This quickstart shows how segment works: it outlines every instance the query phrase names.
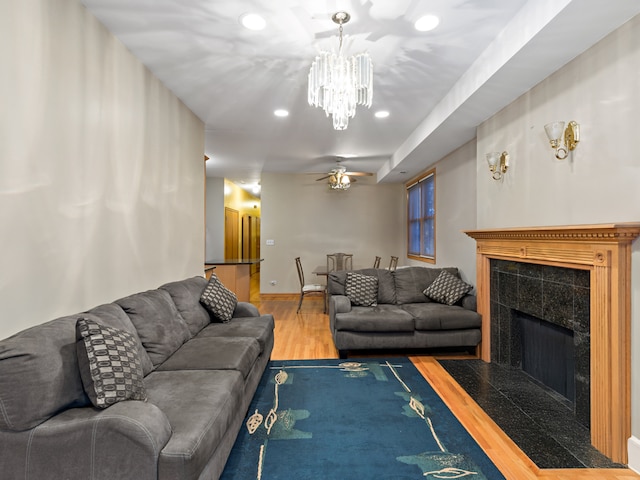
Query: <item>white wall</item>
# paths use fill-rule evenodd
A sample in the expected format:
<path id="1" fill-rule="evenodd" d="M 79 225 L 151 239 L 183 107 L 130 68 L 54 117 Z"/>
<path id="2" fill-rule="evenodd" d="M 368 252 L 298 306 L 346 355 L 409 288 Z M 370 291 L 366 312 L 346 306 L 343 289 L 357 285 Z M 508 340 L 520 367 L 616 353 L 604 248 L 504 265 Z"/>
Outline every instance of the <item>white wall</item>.
<path id="1" fill-rule="evenodd" d="M 261 265 L 261 293 L 296 293 L 300 290 L 294 259 L 301 256 L 307 282 L 325 281 L 315 277 L 311 272 L 317 265 L 326 265 L 326 254 L 337 252 L 353 253 L 353 268 L 371 267 L 376 256 L 382 256 L 382 264 L 388 264 L 391 255 L 400 256 L 400 264 L 406 260 L 406 228 L 404 209 L 404 186 L 400 184 L 376 184 L 372 178 L 362 177 L 346 192 L 331 191 L 324 182 L 317 182 L 313 175 L 263 174 L 261 180 L 262 189 L 261 236 L 261 255 L 264 259 Z M 266 246 L 267 239 L 275 240 L 275 246 Z M 270 285 L 270 280 L 277 280 L 277 286 Z"/>
<path id="2" fill-rule="evenodd" d="M 481 125 L 477 133 L 477 228 L 630 222 L 640 222 L 640 158 L 638 148 L 640 89 L 640 15 L 626 24 Z M 633 244 L 632 292 L 632 431 L 635 437 L 640 437 L 640 322 L 640 240 Z M 561 161 L 556 160 L 548 144 L 543 125 L 554 120 L 575 120 L 581 125 L 581 141 L 572 158 Z M 511 156 L 512 165 L 503 182 L 495 182 L 488 175 L 484 154 L 488 152 L 507 150 Z M 640 458 L 630 459 L 639 470 Z"/>
<path id="3" fill-rule="evenodd" d="M 415 260 L 407 260 L 408 264 L 412 265 L 432 267 L 446 267 L 453 266 L 459 268 L 462 279 L 471 284 L 476 285 L 476 264 L 475 241 L 464 233 L 464 230 L 472 230 L 476 228 L 476 143 L 474 139 L 442 159 L 434 165 L 436 169 L 436 264 L 429 264 Z M 406 199 L 404 209 L 406 213 Z"/>
<path id="4" fill-rule="evenodd" d="M 143 289 L 203 272 L 204 240 L 203 124 L 153 76 L 76 0 L 0 1 L 0 97 L 3 103 L 0 112 L 0 266 L 0 339 L 24 328 L 66 314 L 71 314 Z"/>

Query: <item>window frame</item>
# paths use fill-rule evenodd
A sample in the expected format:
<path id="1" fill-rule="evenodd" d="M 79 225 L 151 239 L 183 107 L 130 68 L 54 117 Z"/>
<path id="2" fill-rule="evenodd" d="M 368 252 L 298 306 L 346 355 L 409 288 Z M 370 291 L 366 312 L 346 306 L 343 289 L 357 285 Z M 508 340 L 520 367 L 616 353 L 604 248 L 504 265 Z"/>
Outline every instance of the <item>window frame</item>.
<path id="1" fill-rule="evenodd" d="M 406 212 L 407 230 L 407 258 L 433 264 L 436 264 L 436 219 L 437 215 L 436 198 L 436 168 L 432 168 L 422 173 L 405 184 L 407 208 Z M 422 188 L 418 189 L 420 196 L 418 203 L 420 211 L 417 217 L 412 220 L 411 215 L 411 209 L 410 194 L 413 188 L 420 185 L 428 185 L 422 182 L 432 179 L 433 185 L 433 199 L 432 197 L 433 213 L 431 216 L 423 211 L 425 205 L 423 194 L 426 189 Z M 419 235 L 420 241 L 420 253 L 411 252 L 411 227 L 413 221 L 419 221 L 420 229 Z M 432 226 L 432 239 L 433 255 L 427 254 L 424 245 L 424 241 L 425 237 L 423 228 L 429 221 Z"/>

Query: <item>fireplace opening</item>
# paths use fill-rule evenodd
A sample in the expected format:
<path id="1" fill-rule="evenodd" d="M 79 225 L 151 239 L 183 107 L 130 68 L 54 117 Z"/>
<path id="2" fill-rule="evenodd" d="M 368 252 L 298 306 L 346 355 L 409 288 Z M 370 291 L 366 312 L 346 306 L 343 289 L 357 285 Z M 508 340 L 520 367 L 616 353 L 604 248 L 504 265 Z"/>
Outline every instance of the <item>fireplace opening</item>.
<path id="1" fill-rule="evenodd" d="M 575 373 L 574 350 L 574 335 L 573 331 L 563 327 L 524 313 L 516 311 L 514 316 L 515 326 L 519 332 L 521 359 L 521 369 L 539 382 L 558 393 L 572 404 L 575 402 Z"/>

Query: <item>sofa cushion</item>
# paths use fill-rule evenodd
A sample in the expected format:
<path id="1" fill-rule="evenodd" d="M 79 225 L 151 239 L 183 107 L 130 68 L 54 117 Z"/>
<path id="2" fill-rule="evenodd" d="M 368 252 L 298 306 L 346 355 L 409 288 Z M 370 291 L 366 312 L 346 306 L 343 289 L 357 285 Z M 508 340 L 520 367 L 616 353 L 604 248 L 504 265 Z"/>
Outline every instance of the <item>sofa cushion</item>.
<path id="1" fill-rule="evenodd" d="M 453 305 L 456 303 L 470 291 L 473 287 L 450 273 L 443 270 L 429 287 L 428 287 L 422 292 L 432 300 L 437 302 L 449 305 Z"/>
<path id="2" fill-rule="evenodd" d="M 85 393 L 79 371 L 75 345 L 75 326 L 78 315 L 59 318 L 22 331 L 10 337 L 0 341 L 0 428 L 6 430 L 21 431 L 35 427 L 60 411 L 69 408 L 88 406 L 90 402 Z"/>
<path id="3" fill-rule="evenodd" d="M 231 320 L 236 306 L 238 302 L 235 294 L 225 287 L 214 273 L 211 276 L 199 300 L 209 312 L 216 318 L 223 322 L 227 322 Z"/>
<path id="4" fill-rule="evenodd" d="M 377 277 L 364 275 L 353 272 L 347 272 L 345 283 L 345 293 L 353 305 L 366 306 L 375 306 L 377 303 L 377 298 L 378 282 Z"/>
<path id="5" fill-rule="evenodd" d="M 374 276 L 378 278 L 377 304 L 396 304 L 395 283 L 394 278 L 392 274 L 389 270 L 383 269 L 366 268 L 366 269 L 355 270 L 352 272 L 370 276 Z M 346 295 L 345 290 L 346 277 L 347 271 L 339 271 L 337 272 L 331 272 L 328 277 L 328 291 L 330 295 Z"/>
<path id="6" fill-rule="evenodd" d="M 115 303 L 111 303 L 98 306 L 82 314 L 84 318 L 94 320 L 98 323 L 104 325 L 120 329 L 130 333 L 134 336 L 137 341 L 138 347 L 138 355 L 140 359 L 144 376 L 152 371 L 154 367 L 139 337 L 136 329 L 131 320 L 120 306 Z"/>
<path id="7" fill-rule="evenodd" d="M 122 330 L 107 326 L 101 325 L 95 321 L 84 318 L 78 318 L 76 325 L 76 347 L 80 372 L 85 391 L 95 407 L 106 408 L 115 403 L 126 400 L 147 400 L 146 391 L 144 387 L 142 367 L 138 352 L 138 341 L 132 334 Z"/>
<path id="8" fill-rule="evenodd" d="M 161 451 L 158 463 L 158 478 L 185 479 L 193 479 L 198 478 L 238 416 L 244 417 L 243 405 L 244 383 L 240 372 L 233 370 L 179 370 L 175 371 L 154 371 L 144 379 L 148 394 L 148 401 L 158 406 L 168 419 L 172 430 L 172 435 Z"/>
<path id="9" fill-rule="evenodd" d="M 160 288 L 167 291 L 170 295 L 180 314 L 185 321 L 189 329 L 192 336 L 194 336 L 210 323 L 211 318 L 208 312 L 200 302 L 200 298 L 207 284 L 207 280 L 203 277 L 196 276 L 191 278 L 162 285 Z"/>
<path id="10" fill-rule="evenodd" d="M 395 280 L 397 304 L 426 303 L 431 300 L 423 294 L 423 291 L 435 281 L 441 271 L 445 270 L 458 277 L 458 271 L 456 267 L 440 268 L 416 267 L 406 267 L 393 271 L 393 275 Z"/>
<path id="11" fill-rule="evenodd" d="M 455 305 L 453 306 L 432 302 L 423 304 L 406 304 L 402 306 L 402 309 L 411 314 L 415 322 L 415 330 L 422 331 L 451 330 L 477 328 L 481 328 L 481 316 L 475 312 Z"/>
<path id="12" fill-rule="evenodd" d="M 260 353 L 264 352 L 267 347 L 272 343 L 274 332 L 274 320 L 272 314 L 268 314 L 257 317 L 233 318 L 229 323 L 211 323 L 200 332 L 196 338 L 215 337 L 248 337 L 256 339 L 260 347 Z"/>
<path id="13" fill-rule="evenodd" d="M 414 332 L 414 323 L 413 318 L 409 313 L 398 307 L 393 305 L 380 304 L 374 307 L 365 307 L 355 306 L 348 312 L 335 314 L 335 330 L 348 331 L 371 332 Z"/>
<path id="14" fill-rule="evenodd" d="M 158 367 L 156 371 L 181 370 L 238 370 L 245 379 L 262 351 L 256 339 L 247 337 L 198 337 L 190 340 L 181 347 L 170 357 Z"/>
<path id="15" fill-rule="evenodd" d="M 190 330 L 178 311 L 169 294 L 166 290 L 158 289 L 135 294 L 116 301 L 127 314 L 136 328 L 138 335 L 154 366 L 158 365 L 164 361 L 186 341 L 190 338 Z"/>

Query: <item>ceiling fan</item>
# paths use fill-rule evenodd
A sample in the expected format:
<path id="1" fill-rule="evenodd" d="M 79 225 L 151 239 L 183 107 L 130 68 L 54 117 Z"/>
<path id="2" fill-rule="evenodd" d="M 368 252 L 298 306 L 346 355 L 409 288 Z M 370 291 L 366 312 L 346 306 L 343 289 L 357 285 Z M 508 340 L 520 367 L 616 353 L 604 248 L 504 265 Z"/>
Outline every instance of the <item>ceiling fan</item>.
<path id="1" fill-rule="evenodd" d="M 367 172 L 352 172 L 347 170 L 341 163 L 342 159 L 337 159 L 337 166 L 330 171 L 324 176 L 315 181 L 322 181 L 328 179 L 328 183 L 331 189 L 338 190 L 347 190 L 356 179 L 350 177 L 365 176 L 370 176 L 374 174 Z"/>

